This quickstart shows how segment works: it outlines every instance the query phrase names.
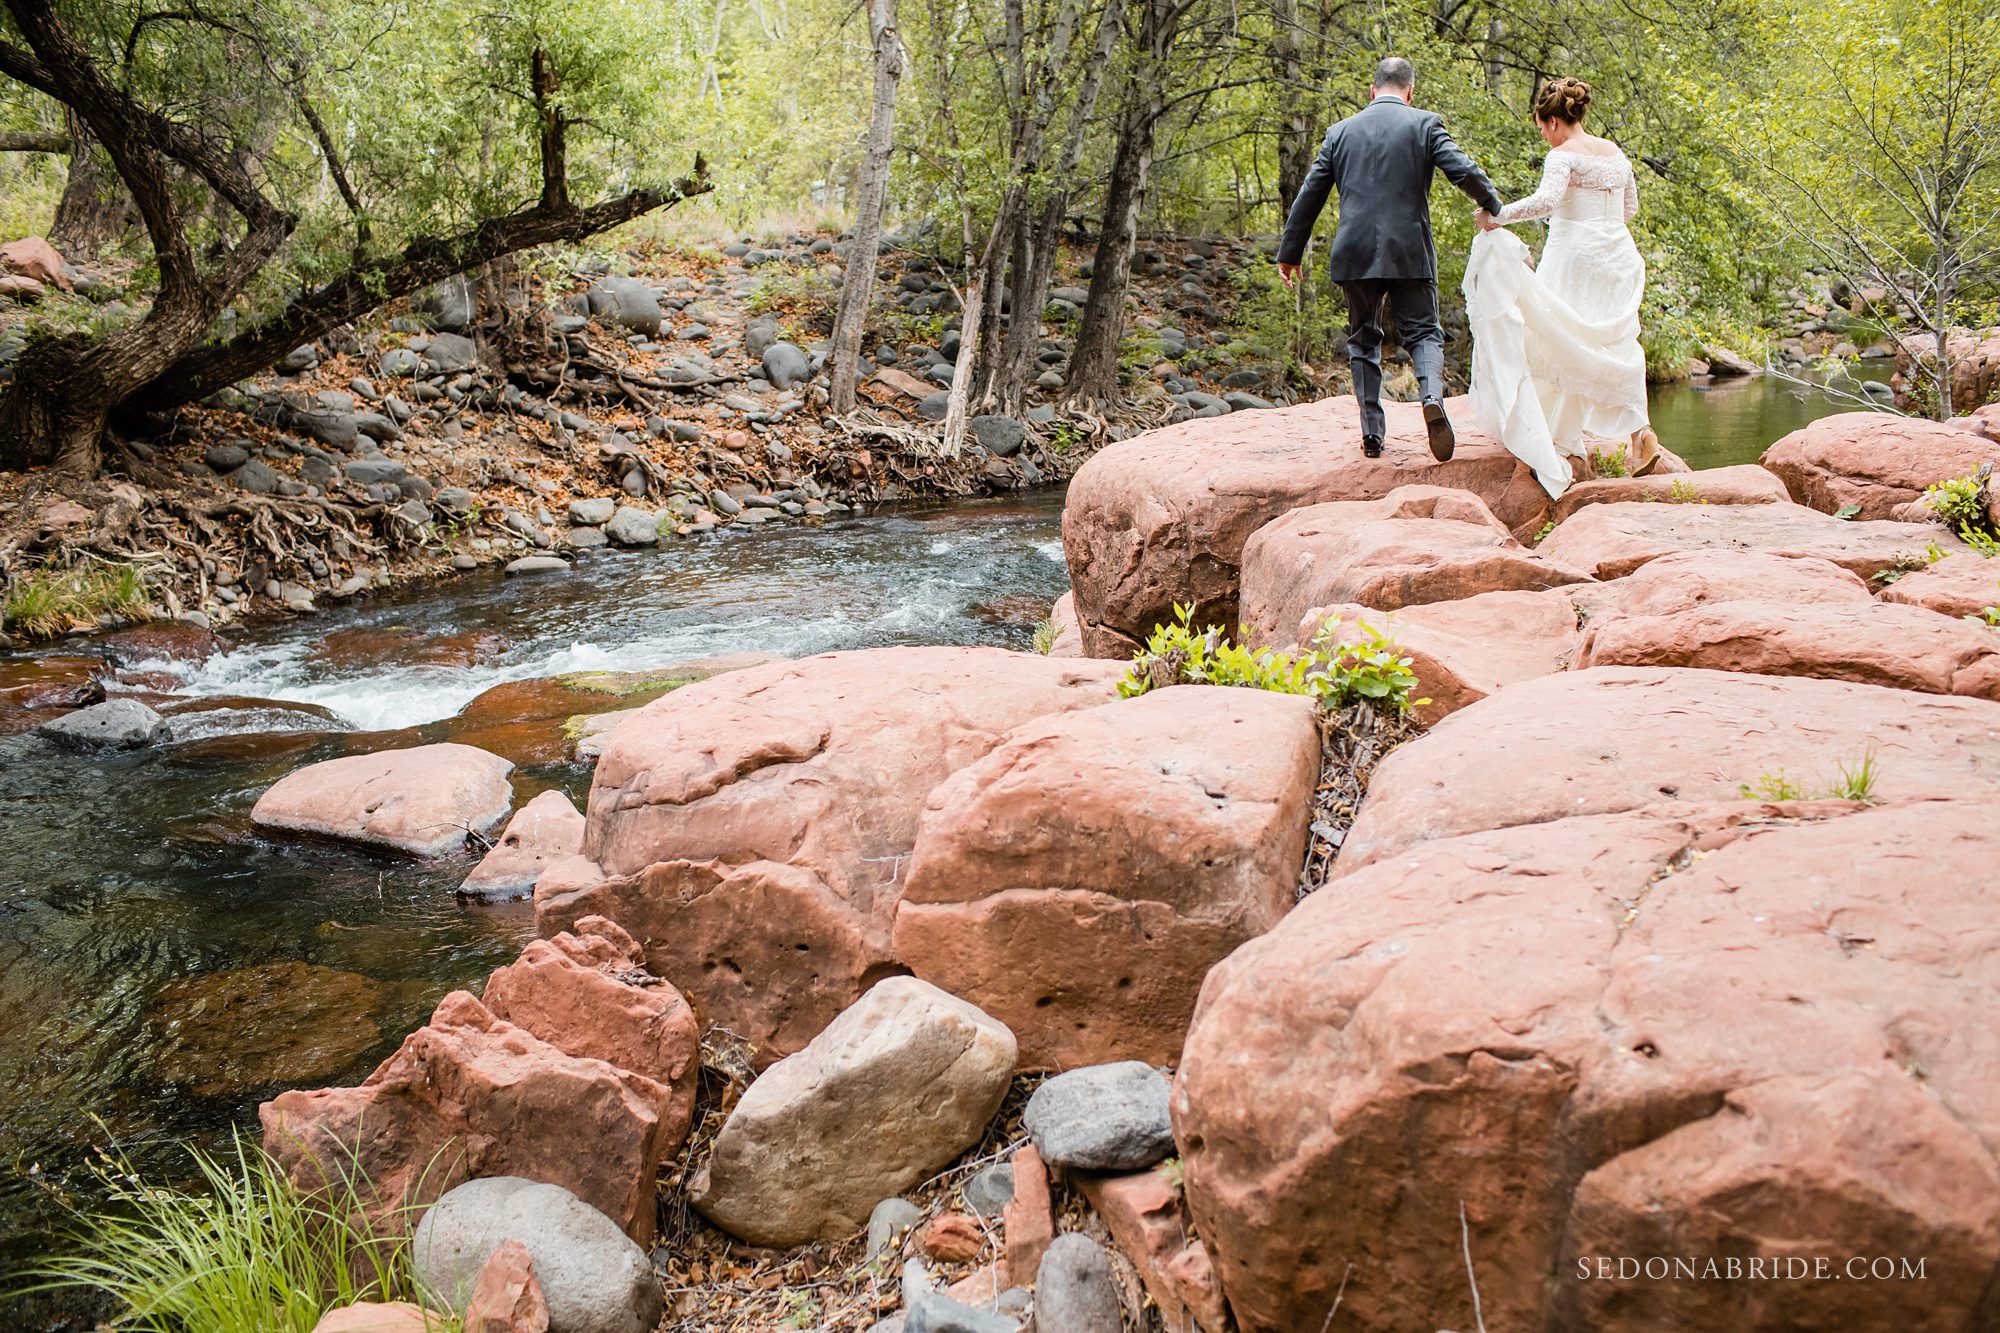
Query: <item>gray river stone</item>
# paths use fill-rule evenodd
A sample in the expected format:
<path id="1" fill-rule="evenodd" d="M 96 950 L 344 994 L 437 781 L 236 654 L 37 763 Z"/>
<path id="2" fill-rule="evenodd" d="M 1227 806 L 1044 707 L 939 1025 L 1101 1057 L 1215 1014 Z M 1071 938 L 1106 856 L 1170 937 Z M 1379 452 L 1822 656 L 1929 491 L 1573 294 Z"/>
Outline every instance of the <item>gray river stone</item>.
<path id="1" fill-rule="evenodd" d="M 1163 1075 L 1141 1061 L 1127 1061 L 1076 1069 L 1047 1080 L 1031 1095 L 1024 1114 L 1024 1126 L 1049 1165 L 1078 1169 L 1128 1172 L 1145 1170 L 1173 1154 L 1174 1144 L 1169 1108 L 1171 1086 Z"/>
<path id="2" fill-rule="evenodd" d="M 167 734 L 168 724 L 158 713 L 136 699 L 116 698 L 66 714 L 40 726 L 37 732 L 61 743 L 76 748 L 137 749 L 163 738 Z"/>

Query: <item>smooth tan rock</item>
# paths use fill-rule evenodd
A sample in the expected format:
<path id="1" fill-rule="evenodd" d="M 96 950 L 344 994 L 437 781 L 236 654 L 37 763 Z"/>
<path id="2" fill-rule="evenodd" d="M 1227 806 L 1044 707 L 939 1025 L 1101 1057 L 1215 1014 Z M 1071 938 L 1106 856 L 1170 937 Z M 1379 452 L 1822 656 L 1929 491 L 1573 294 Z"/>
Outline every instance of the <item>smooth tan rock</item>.
<path id="1" fill-rule="evenodd" d="M 1550 518 L 1559 524 L 1580 509 L 1596 504 L 1628 502 L 1701 503 L 1734 505 L 1780 503 L 1792 499 L 1782 481 L 1757 463 L 1689 472 L 1588 480 L 1574 484 L 1553 502 Z"/>
<path id="2" fill-rule="evenodd" d="M 1908 573 L 1883 588 L 1878 597 L 1885 602 L 1919 606 L 1946 615 L 1959 617 L 1974 616 L 1984 621 L 1983 610 L 2000 604 L 2000 561 L 1965 551 Z"/>
<path id="3" fill-rule="evenodd" d="M 932 792 L 916 842 L 893 939 L 895 955 L 917 975 L 978 1006 L 1014 1031 L 1024 1069 L 1060 1069 L 1130 1059 L 1165 1065 L 1175 1062 L 1202 977 L 1213 963 L 1279 920 L 1295 900 L 1321 757 L 1313 706 L 1307 697 L 1228 687 L 1182 686 L 1029 722 Z"/>
<path id="4" fill-rule="evenodd" d="M 448 743 L 329 759 L 292 772 L 268 789 L 253 806 L 252 819 L 259 826 L 382 846 L 426 857 L 444 856 L 463 847 L 470 836 L 487 834 L 505 818 L 512 803 L 509 760 L 470 746 Z"/>
<path id="5" fill-rule="evenodd" d="M 1955 537 L 1933 524 L 1837 519 L 1802 506 L 1783 504 L 1739 506 L 1606 503 L 1579 510 L 1536 548 L 1543 557 L 1583 570 L 1604 581 L 1624 577 L 1651 560 L 1680 550 L 1747 550 L 1826 559 L 1867 579 L 1895 566 L 1922 567 L 1933 542 L 1948 553 L 1968 549 Z"/>
<path id="6" fill-rule="evenodd" d="M 654 1178 L 664 1151 L 657 1084 L 598 1060 L 576 1057 L 495 1016 L 468 993 L 455 991 L 440 1003 L 429 1024 L 416 1031 L 358 1087 L 288 1091 L 259 1107 L 264 1149 L 299 1188 L 315 1192 L 360 1170 L 368 1220 L 379 1233 L 405 1235 L 424 1207 L 461 1182 L 482 1176 L 521 1175 L 563 1186 L 611 1217 L 635 1239 L 650 1240 L 654 1225 Z"/>
<path id="7" fill-rule="evenodd" d="M 655 971 L 684 987 L 704 1015 L 754 1044 L 762 1063 L 797 1050 L 876 980 L 896 969 L 889 938 L 925 801 L 940 781 L 986 753 L 1012 728 L 1043 715 L 1105 703 L 1113 697 L 1119 666 L 986 648 L 898 648 L 834 654 L 750 669 L 684 688 L 649 706 L 614 730 L 596 770 L 581 861 L 553 867 L 537 890 L 538 922 L 545 935 L 591 913 L 615 919 L 641 941 Z M 603 877 L 590 883 L 586 863 Z"/>
<path id="8" fill-rule="evenodd" d="M 1194 603 L 1197 622 L 1234 626 L 1239 619 L 1240 569 L 1243 548 L 1254 531 L 1291 510 L 1327 501 L 1377 499 L 1404 485 L 1429 484 L 1478 494 L 1510 529 L 1535 531 L 1547 511 L 1546 493 L 1503 447 L 1478 432 L 1467 399 L 1450 400 L 1460 445 L 1452 461 L 1440 464 L 1429 453 L 1419 405 L 1389 403 L 1386 455 L 1373 461 L 1361 455 L 1358 408 L 1349 396 L 1286 408 L 1191 420 L 1112 445 L 1091 458 L 1071 481 L 1064 513 L 1064 541 L 1085 652 L 1094 657 L 1127 658 L 1156 625 L 1172 621 L 1175 603 Z"/>
<path id="9" fill-rule="evenodd" d="M 357 1302 L 328 1311 L 314 1326 L 313 1333 L 443 1333 L 450 1321 L 409 1302 Z"/>
<path id="10" fill-rule="evenodd" d="M 1520 683 L 1445 719 L 1420 739 L 1400 747 L 1379 765 L 1336 868 L 1344 872 L 1395 857 L 1428 840 L 1579 815 L 1637 810 L 1661 802 L 1736 799 L 1740 789 L 1780 775 L 1812 795 L 1830 788 L 1871 753 L 1875 756 L 1877 799 L 1896 801 L 2000 791 L 2000 704 L 1839 681 L 1694 670 L 1620 667 L 1573 671 Z"/>
<path id="11" fill-rule="evenodd" d="M 537 796 L 514 815 L 500 838 L 460 886 L 460 894 L 483 901 L 498 901 L 531 896 L 537 878 L 550 862 L 579 853 L 586 820 L 562 791 L 552 789 Z"/>
<path id="12" fill-rule="evenodd" d="M 0 245 L 0 270 L 49 286 L 55 286 L 67 292 L 73 285 L 66 272 L 62 256 L 47 240 L 38 236 L 29 236 Z"/>
<path id="13" fill-rule="evenodd" d="M 1253 644 L 1276 645 L 1289 641 L 1304 612 L 1315 606 L 1349 602 L 1384 611 L 1412 605 L 1452 601 L 1494 591 L 1544 589 L 1585 581 L 1589 576 L 1523 548 L 1475 495 L 1431 486 L 1409 486 L 1379 500 L 1334 502 L 1297 509 L 1260 528 L 1245 544 L 1242 559 L 1242 622 Z"/>
<path id="14" fill-rule="evenodd" d="M 1885 413 L 1857 412 L 1824 417 L 1776 441 L 1765 453 L 1761 464 L 1780 478 L 1795 501 L 1830 514 L 1849 506 L 1859 506 L 1859 519 L 1887 519 L 1935 483 L 1972 474 L 1982 462 L 2000 463 L 2000 444 L 1956 425 Z"/>
<path id="15" fill-rule="evenodd" d="M 1174 1102 L 1191 1211 L 1244 1333 L 1320 1328 L 1341 1288 L 1340 1325 L 1358 1331 L 1474 1327 L 1464 1249 L 1470 1249 L 1489 1329 L 1980 1329 L 2000 1270 L 2000 1043 L 1986 1019 L 1996 1000 L 1988 926 L 1999 903 L 2000 801 L 1917 800 L 1883 808 L 1735 803 L 1569 818 L 1421 844 L 1339 881 L 1212 972 L 1189 1039 Z M 1679 1256 L 1742 1264 L 1740 1280 L 1581 1280 L 1577 1266 L 1600 1256 Z M 1769 1280 L 1772 1262 L 1926 1255 L 1923 1282 Z"/>
<path id="16" fill-rule="evenodd" d="M 892 977 L 877 984 L 801 1051 L 771 1066 L 748 1088 L 718 1133 L 709 1162 L 690 1190 L 693 1204 L 712 1224 L 755 1245 L 779 1246 L 846 1238 L 863 1228 L 874 1205 L 920 1182 L 979 1140 L 1007 1092 L 1015 1064 L 1015 1040 L 1004 1026 L 974 1007 L 914 977 Z"/>

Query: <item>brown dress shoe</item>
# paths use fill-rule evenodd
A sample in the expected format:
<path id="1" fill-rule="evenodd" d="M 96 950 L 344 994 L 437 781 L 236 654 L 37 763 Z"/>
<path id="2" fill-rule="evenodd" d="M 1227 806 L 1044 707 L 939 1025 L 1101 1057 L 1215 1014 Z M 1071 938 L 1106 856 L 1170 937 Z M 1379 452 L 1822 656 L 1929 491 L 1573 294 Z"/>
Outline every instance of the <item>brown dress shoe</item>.
<path id="1" fill-rule="evenodd" d="M 1455 435 L 1449 419 L 1441 402 L 1434 400 L 1424 401 L 1422 407 L 1427 429 L 1430 449 L 1436 459 L 1441 462 L 1452 459 L 1455 448 Z"/>

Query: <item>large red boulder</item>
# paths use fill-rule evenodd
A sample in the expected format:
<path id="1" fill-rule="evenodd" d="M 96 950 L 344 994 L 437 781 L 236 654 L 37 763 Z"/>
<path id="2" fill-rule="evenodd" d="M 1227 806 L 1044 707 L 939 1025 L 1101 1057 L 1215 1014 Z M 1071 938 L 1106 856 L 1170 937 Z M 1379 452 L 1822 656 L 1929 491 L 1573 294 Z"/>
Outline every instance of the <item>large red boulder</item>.
<path id="1" fill-rule="evenodd" d="M 1533 531 L 1547 511 L 1547 496 L 1506 449 L 1478 432 L 1467 400 L 1451 400 L 1460 440 L 1454 460 L 1440 464 L 1430 455 L 1418 404 L 1387 403 L 1389 437 L 1384 457 L 1370 460 L 1361 454 L 1358 409 L 1350 396 L 1281 409 L 1190 420 L 1113 445 L 1090 459 L 1071 481 L 1063 518 L 1064 542 L 1086 654 L 1127 658 L 1157 624 L 1171 621 L 1175 604 L 1194 603 L 1197 622 L 1234 626 L 1238 619 L 1239 571 L 1244 544 L 1258 528 L 1292 509 L 1327 501 L 1377 499 L 1404 485 L 1422 483 L 1470 491 L 1482 498 L 1510 529 Z"/>
<path id="2" fill-rule="evenodd" d="M 930 793 L 893 932 L 894 955 L 919 976 L 977 1005 L 1015 1032 L 1023 1069 L 1059 1069 L 1135 1058 L 1160 1065 L 1175 1062 L 1202 978 L 1213 963 L 1278 921 L 1296 899 L 1321 751 L 1310 699 L 1245 688 L 1182 686 L 1030 722 Z"/>
<path id="3" fill-rule="evenodd" d="M 1651 474 L 1637 477 L 1600 478 L 1576 483 L 1555 500 L 1550 517 L 1558 524 L 1578 510 L 1595 504 L 1630 502 L 1673 503 L 1754 504 L 1787 502 L 1790 497 L 1782 481 L 1756 463 L 1682 473 Z"/>
<path id="4" fill-rule="evenodd" d="M 1972 552 L 1962 552 L 1910 572 L 1888 585 L 1879 595 L 1882 601 L 1923 607 L 1946 615 L 1979 617 L 1983 622 L 1985 610 L 2000 604 L 2000 562 Z"/>
<path id="5" fill-rule="evenodd" d="M 1432 486 L 1407 486 L 1379 500 L 1331 502 L 1297 509 L 1259 528 L 1244 546 L 1241 569 L 1241 619 L 1253 644 L 1289 643 L 1303 613 L 1314 606 L 1350 602 L 1384 611 L 1419 604 L 1454 601 L 1488 592 L 1540 590 L 1585 581 L 1589 576 L 1522 547 L 1475 494 Z"/>
<path id="6" fill-rule="evenodd" d="M 610 734 L 592 785 L 582 858 L 553 864 L 536 887 L 538 922 L 545 935 L 593 913 L 615 919 L 640 941 L 655 971 L 683 985 L 705 1016 L 751 1042 L 765 1062 L 799 1049 L 883 974 L 896 970 L 889 934 L 927 797 L 946 776 L 986 754 L 1012 728 L 1047 714 L 1104 703 L 1112 697 L 1119 666 L 983 648 L 893 648 L 834 654 L 748 669 L 680 689 L 625 720 Z"/>
<path id="7" fill-rule="evenodd" d="M 1990 926 L 2000 908 L 2000 802 L 1991 797 L 1891 805 L 1730 803 L 1567 818 L 1427 843 L 1341 879 L 1211 972 L 1183 1057 L 1173 1106 L 1191 1211 L 1244 1333 L 1321 1329 L 1338 1300 L 1340 1328 L 1389 1332 L 1473 1328 L 1472 1280 L 1491 1329 L 1973 1329 L 1991 1328 L 2000 1276 L 2000 1065 Z M 1881 1255 L 1924 1265 L 1921 1279 L 1845 1281 Z M 1619 1259 L 1692 1261 L 1695 1274 L 1618 1271 Z"/>
<path id="8" fill-rule="evenodd" d="M 444 856 L 464 847 L 470 836 L 487 834 L 505 818 L 512 804 L 511 761 L 463 743 L 442 743 L 329 759 L 294 771 L 269 788 L 253 806 L 252 821 L 262 827 L 376 845 L 422 856 Z"/>
<path id="9" fill-rule="evenodd" d="M 1653 559 L 1680 550 L 1753 550 L 1775 554 L 1824 558 L 1867 579 L 1893 568 L 1921 568 L 1933 543 L 1948 554 L 1968 549 L 1955 537 L 1935 524 L 1878 520 L 1845 521 L 1806 507 L 1789 504 L 1737 505 L 1693 505 L 1646 503 L 1609 503 L 1590 506 L 1572 515 L 1538 546 L 1538 554 L 1584 571 L 1601 580 L 1621 578 Z"/>
<path id="10" fill-rule="evenodd" d="M 495 1015 L 467 992 L 453 992 L 440 1003 L 429 1024 L 414 1033 L 358 1087 L 287 1091 L 259 1108 L 264 1150 L 299 1188 L 345 1196 L 345 1182 L 353 1180 L 368 1224 L 383 1234 L 407 1234 L 428 1205 L 463 1180 L 496 1175 L 522 1176 L 562 1186 L 609 1216 L 641 1244 L 652 1238 L 655 1222 L 655 1175 L 668 1145 L 658 1083 L 596 1059 L 572 1055 Z"/>
<path id="11" fill-rule="evenodd" d="M 1665 799 L 1711 801 L 1789 785 L 1811 796 L 1832 790 L 1873 755 L 1874 797 L 1891 801 L 2000 790 L 2000 704 L 1840 681 L 1682 669 L 1605 667 L 1526 680 L 1450 717 L 1381 761 L 1336 867 L 1345 871 L 1399 855 L 1418 843 L 1477 831 L 1540 823 L 1574 815 L 1635 810 Z"/>
<path id="12" fill-rule="evenodd" d="M 2000 699 L 2000 634 L 1988 627 L 1916 607 L 1866 601 L 1851 605 L 1789 604 L 1746 600 L 1719 603 L 1662 615 L 1622 615 L 1594 623 L 1582 634 L 1574 666 L 1670 666 L 1845 680 L 1934 693 Z"/>
<path id="13" fill-rule="evenodd" d="M 601 1061 L 653 1084 L 660 1118 L 662 1152 L 671 1153 L 685 1139 L 691 1124 L 701 1053 L 700 1028 L 689 1005 L 673 985 L 648 973 L 643 953 L 627 933 L 607 919 L 592 917 L 577 922 L 574 930 L 529 943 L 514 963 L 491 972 L 481 999 L 495 1016 L 522 1028 L 568 1055 Z"/>
<path id="14" fill-rule="evenodd" d="M 1972 474 L 1982 462 L 2000 463 L 2000 444 L 1959 426 L 1884 413 L 1856 412 L 1824 417 L 1778 440 L 1764 454 L 1761 464 L 1782 480 L 1795 501 L 1830 514 L 1857 505 L 1859 519 L 1889 519 L 1932 484 Z"/>

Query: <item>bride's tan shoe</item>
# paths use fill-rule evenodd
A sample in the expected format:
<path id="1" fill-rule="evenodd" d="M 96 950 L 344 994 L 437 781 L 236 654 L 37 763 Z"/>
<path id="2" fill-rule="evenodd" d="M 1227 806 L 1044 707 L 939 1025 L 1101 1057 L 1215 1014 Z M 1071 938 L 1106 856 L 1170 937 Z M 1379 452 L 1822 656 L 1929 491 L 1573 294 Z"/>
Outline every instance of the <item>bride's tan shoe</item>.
<path id="1" fill-rule="evenodd" d="M 1629 470 L 1632 477 L 1647 475 L 1660 460 L 1662 449 L 1658 436 L 1651 427 L 1647 426 L 1634 433 L 1631 444 L 1632 460 Z"/>

